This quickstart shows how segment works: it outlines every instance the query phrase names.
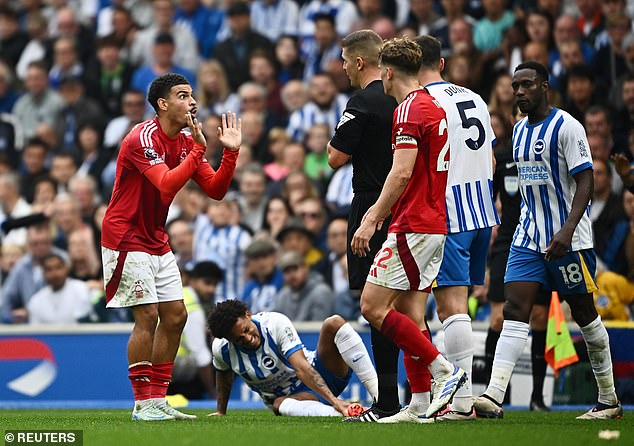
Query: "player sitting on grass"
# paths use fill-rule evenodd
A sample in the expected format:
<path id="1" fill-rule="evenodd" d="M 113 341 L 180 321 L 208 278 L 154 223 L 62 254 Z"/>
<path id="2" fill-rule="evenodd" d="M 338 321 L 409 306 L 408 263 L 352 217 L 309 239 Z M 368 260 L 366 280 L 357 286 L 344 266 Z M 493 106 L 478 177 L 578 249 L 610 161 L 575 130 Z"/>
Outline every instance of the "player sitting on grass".
<path id="1" fill-rule="evenodd" d="M 264 312 L 252 315 L 241 301 L 229 300 L 220 303 L 211 311 L 208 320 L 211 333 L 215 338 L 212 344 L 213 364 L 217 371 L 217 412 L 211 415 L 225 415 L 235 373 L 241 376 L 250 388 L 259 394 L 266 405 L 278 415 L 293 416 L 353 416 L 364 410 L 360 405 L 347 403 L 337 397 L 347 385 L 353 369 L 373 399 L 378 395 L 378 383 L 377 376 L 367 351 L 360 337 L 344 319 L 336 315 L 327 318 L 322 325 L 316 352 L 305 349 L 299 336 L 291 321 L 284 314 L 273 312 Z"/>

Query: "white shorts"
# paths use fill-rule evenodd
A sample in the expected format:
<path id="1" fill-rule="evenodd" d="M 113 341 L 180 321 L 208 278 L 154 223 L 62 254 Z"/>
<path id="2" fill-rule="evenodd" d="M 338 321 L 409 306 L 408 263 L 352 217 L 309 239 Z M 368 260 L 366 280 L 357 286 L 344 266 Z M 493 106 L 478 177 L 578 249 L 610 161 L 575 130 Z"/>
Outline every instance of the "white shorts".
<path id="1" fill-rule="evenodd" d="M 131 307 L 136 305 L 165 302 L 183 299 L 181 276 L 174 256 L 171 251 L 163 255 L 159 256 L 141 252 L 119 252 L 102 246 L 102 257 L 107 308 Z"/>
<path id="2" fill-rule="evenodd" d="M 442 234 L 400 233 L 390 233 L 375 258 L 367 278 L 367 282 L 397 290 L 408 290 L 431 291 L 429 288 L 437 275 L 442 261 L 444 245 L 446 236 Z"/>

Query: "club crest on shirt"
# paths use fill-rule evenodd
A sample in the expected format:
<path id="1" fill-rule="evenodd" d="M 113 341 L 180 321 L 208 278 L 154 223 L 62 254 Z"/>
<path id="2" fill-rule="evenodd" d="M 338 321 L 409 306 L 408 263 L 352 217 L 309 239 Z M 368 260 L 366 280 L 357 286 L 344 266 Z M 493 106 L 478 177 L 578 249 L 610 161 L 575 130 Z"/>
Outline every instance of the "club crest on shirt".
<path id="1" fill-rule="evenodd" d="M 588 153 L 585 142 L 582 140 L 578 140 L 577 143 L 579 152 L 582 158 L 583 157 L 588 157 Z"/>
<path id="2" fill-rule="evenodd" d="M 270 356 L 263 356 L 261 361 L 262 365 L 265 369 L 270 370 L 274 369 L 276 365 L 276 361 Z"/>
<path id="3" fill-rule="evenodd" d="M 533 144 L 532 149 L 535 154 L 542 154 L 544 151 L 546 147 L 545 141 L 543 139 L 539 139 Z"/>
<path id="4" fill-rule="evenodd" d="M 187 151 L 185 147 L 184 146 L 181 150 L 180 158 L 179 160 L 179 164 L 185 161 L 185 160 L 187 156 Z"/>

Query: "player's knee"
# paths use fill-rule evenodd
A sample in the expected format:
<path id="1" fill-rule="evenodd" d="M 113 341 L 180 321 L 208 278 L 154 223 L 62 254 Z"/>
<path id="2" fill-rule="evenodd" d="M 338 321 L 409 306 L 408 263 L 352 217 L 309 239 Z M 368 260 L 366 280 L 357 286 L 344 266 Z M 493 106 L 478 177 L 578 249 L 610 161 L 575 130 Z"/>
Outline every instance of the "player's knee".
<path id="1" fill-rule="evenodd" d="M 496 311 L 498 312 L 491 311 L 490 322 L 490 327 L 493 331 L 500 332 L 502 329 L 504 319 L 503 312 L 501 311 Z M 502 310 L 501 307 L 500 310 Z"/>
<path id="2" fill-rule="evenodd" d="M 512 320 L 517 321 L 524 322 L 528 323 L 530 313 L 530 309 L 520 303 L 510 299 L 505 302 L 503 312 L 504 320 Z"/>
<path id="3" fill-rule="evenodd" d="M 325 319 L 321 329 L 322 333 L 325 332 L 331 333 L 334 336 L 337 332 L 346 322 L 341 316 L 337 315 L 333 315 Z"/>
<path id="4" fill-rule="evenodd" d="M 134 311 L 135 326 L 137 329 L 154 331 L 157 325 L 159 316 L 158 311 L 158 307 L 155 305 L 142 305 L 135 308 Z"/>
<path id="5" fill-rule="evenodd" d="M 182 331 L 186 323 L 187 319 L 187 312 L 185 306 L 181 307 L 183 308 L 174 309 L 166 316 L 161 318 L 161 322 L 167 325 L 170 330 Z"/>
<path id="6" fill-rule="evenodd" d="M 374 305 L 370 302 L 366 301 L 361 301 L 361 312 L 363 316 L 369 323 L 374 325 L 381 320 L 382 314 L 381 309 Z"/>
<path id="7" fill-rule="evenodd" d="M 595 304 L 589 305 L 579 302 L 571 302 L 575 299 L 569 299 L 567 301 L 570 307 L 572 317 L 579 326 L 583 327 L 589 324 L 595 320 L 599 316 L 594 305 Z"/>

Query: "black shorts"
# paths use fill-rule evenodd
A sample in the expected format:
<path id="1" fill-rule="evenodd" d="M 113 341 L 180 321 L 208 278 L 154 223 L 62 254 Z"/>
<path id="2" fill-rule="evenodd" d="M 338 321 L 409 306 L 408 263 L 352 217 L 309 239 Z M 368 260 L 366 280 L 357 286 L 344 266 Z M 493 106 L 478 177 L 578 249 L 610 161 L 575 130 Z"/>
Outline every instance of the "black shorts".
<path id="1" fill-rule="evenodd" d="M 501 303 L 505 303 L 504 290 L 504 280 L 510 248 L 510 244 L 503 248 L 493 246 L 490 258 L 489 275 L 489 286 L 487 298 L 489 302 Z M 545 291 L 540 289 L 535 304 L 538 305 L 549 306 L 550 302 L 550 292 Z"/>
<path id="2" fill-rule="evenodd" d="M 366 257 L 361 257 L 357 256 L 352 253 L 350 243 L 355 232 L 358 228 L 365 213 L 378 199 L 380 192 L 364 192 L 362 193 L 355 193 L 348 218 L 347 254 L 348 268 L 349 286 L 351 290 L 361 290 L 364 285 L 371 266 L 376 255 L 387 237 L 387 232 L 390 221 L 390 216 L 386 219 L 380 231 L 375 232 L 374 236 L 370 240 L 370 251 Z"/>

